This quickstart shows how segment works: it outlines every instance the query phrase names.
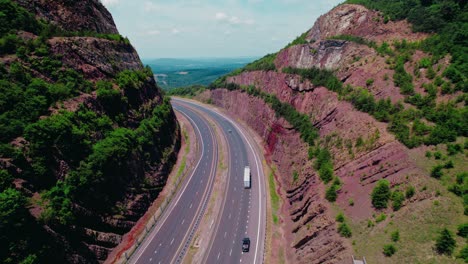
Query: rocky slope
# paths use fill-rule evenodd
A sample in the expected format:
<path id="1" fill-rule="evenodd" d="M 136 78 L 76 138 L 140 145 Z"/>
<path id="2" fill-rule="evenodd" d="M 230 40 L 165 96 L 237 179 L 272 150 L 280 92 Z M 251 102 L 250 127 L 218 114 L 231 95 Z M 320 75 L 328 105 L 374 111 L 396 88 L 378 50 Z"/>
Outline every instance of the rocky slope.
<path id="1" fill-rule="evenodd" d="M 223 108 L 248 124 L 265 140 L 265 147 L 273 166 L 277 168 L 277 182 L 283 202 L 280 215 L 285 238 L 275 242 L 283 245 L 282 253 L 272 252 L 275 260 L 284 254 L 282 261 L 289 263 L 350 263 L 352 255 L 357 253 L 365 254 L 367 259 L 376 263 L 393 263 L 391 259 L 372 253 L 380 249 L 357 251 L 352 245 L 366 242 L 347 239 L 337 233 L 338 223 L 334 220 L 337 212 L 343 211 L 353 227 L 362 231 L 361 226 L 372 223 L 377 213 L 401 215 L 405 213 L 388 210 L 374 210 L 371 201 L 371 193 L 377 181 L 383 179 L 389 180 L 392 189 L 423 188 L 404 203 L 407 212 L 417 208 L 426 201 L 434 198 L 434 189 L 425 190 L 431 181 L 426 171 L 416 162 L 414 154 L 416 150 L 411 151 L 392 134 L 387 123 L 378 121 L 371 115 L 358 110 L 352 103 L 345 100 L 346 94 L 336 92 L 316 84 L 304 77 L 282 70 L 287 68 L 332 70 L 342 83 L 354 87 L 363 87 L 376 99 L 389 99 L 393 103 L 403 101 L 405 97 L 393 81 L 389 80 L 395 73 L 395 69 L 388 65 L 390 55 L 382 55 L 378 48 L 384 43 L 423 41 L 427 34 L 412 32 L 410 24 L 404 20 L 395 22 L 385 20 L 382 14 L 359 5 L 344 4 L 321 16 L 310 30 L 302 36 L 302 44 L 290 45 L 276 54 L 273 62 L 275 70 L 250 69 L 236 72 L 226 77 L 225 83 L 211 89 L 198 96 L 201 100 L 208 101 Z M 277 116 L 271 106 L 249 90 L 252 86 L 267 95 L 273 95 L 282 102 L 291 105 L 299 112 L 308 116 L 310 121 L 320 134 L 319 146 L 326 149 L 331 153 L 335 174 L 340 181 L 336 205 L 325 200 L 326 185 L 320 179 L 308 155 L 309 146 L 302 140 L 298 131 L 285 120 Z M 408 72 L 416 72 L 414 64 L 427 55 L 418 49 L 404 66 Z M 374 236 L 381 236 L 379 232 L 370 230 L 358 233 L 359 239 L 374 241 Z M 448 64 L 446 57 L 434 63 L 437 75 L 441 75 Z M 421 84 L 432 82 L 424 75 L 416 78 L 416 91 L 424 93 Z M 431 222 L 432 215 L 422 220 L 426 224 Z M 421 261 L 414 253 L 411 261 Z M 405 103 L 401 107 L 411 107 Z M 442 258 L 437 261 L 448 262 Z"/>
<path id="2" fill-rule="evenodd" d="M 168 101 L 164 99 L 154 80 L 152 72 L 143 66 L 136 51 L 127 40 L 119 35 L 111 15 L 98 0 L 78 1 L 51 1 L 20 0 L 1 3 L 0 8 L 19 14 L 17 23 L 12 22 L 12 28 L 2 32 L 2 39 L 15 39 L 14 49 L 0 53 L 2 85 L 2 146 L 0 154 L 1 183 L 0 196 L 3 205 L 0 211 L 9 213 L 0 232 L 6 246 L 0 251 L 0 259 L 6 263 L 18 263 L 22 261 L 33 261 L 28 263 L 95 263 L 104 261 L 112 249 L 119 244 L 123 235 L 133 227 L 162 189 L 178 151 L 180 136 L 175 116 Z M 30 107 L 27 115 L 17 112 L 25 106 Z M 9 118 L 19 120 L 15 129 Z M 10 97 L 13 91 L 17 91 L 16 97 Z M 15 217 L 23 220 L 14 222 Z"/>

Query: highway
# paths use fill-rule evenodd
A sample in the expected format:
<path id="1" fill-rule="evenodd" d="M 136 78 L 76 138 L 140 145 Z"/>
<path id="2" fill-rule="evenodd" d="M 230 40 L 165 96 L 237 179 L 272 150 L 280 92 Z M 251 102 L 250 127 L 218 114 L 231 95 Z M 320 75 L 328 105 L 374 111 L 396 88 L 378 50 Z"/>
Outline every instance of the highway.
<path id="1" fill-rule="evenodd" d="M 192 238 L 194 229 L 197 223 L 201 218 L 205 206 L 208 200 L 216 173 L 218 158 L 216 138 L 212 128 L 209 124 L 206 119 L 187 109 L 175 107 L 177 110 L 186 116 L 193 126 L 200 146 L 201 152 L 200 157 L 193 171 L 185 181 L 179 191 L 169 205 L 161 219 L 129 261 L 131 263 L 155 263 L 159 264 L 174 263 L 181 263 L 180 257 L 188 246 Z"/>
<path id="2" fill-rule="evenodd" d="M 215 231 L 204 258 L 203 263 L 247 263 L 252 264 L 263 263 L 263 259 L 266 215 L 266 197 L 265 184 L 260 151 L 256 149 L 248 133 L 231 119 L 223 114 L 199 104 L 176 98 L 172 100 L 174 105 L 184 104 L 205 114 L 217 122 L 226 136 L 228 145 L 229 156 L 228 169 L 228 179 L 227 188 L 222 207 L 216 220 Z M 252 179 L 252 189 L 244 189 L 243 182 L 244 167 L 248 165 L 251 169 Z M 243 237 L 249 237 L 251 241 L 250 253 L 242 253 L 242 241 Z"/>
<path id="3" fill-rule="evenodd" d="M 214 212 L 214 230 L 205 252 L 202 263 L 240 263 L 259 264 L 263 262 L 266 215 L 266 192 L 260 150 L 256 148 L 253 140 L 245 130 L 228 117 L 206 106 L 191 101 L 173 97 L 172 104 L 174 109 L 186 117 L 194 128 L 200 150 L 200 156 L 195 166 L 155 227 L 136 252 L 130 259 L 129 263 L 181 263 L 189 246 L 208 201 L 212 190 L 218 162 L 218 143 L 208 119 L 216 122 L 227 140 L 228 178 L 220 212 Z M 252 189 L 244 189 L 243 182 L 243 172 L 246 165 L 251 167 L 252 181 Z M 243 237 L 249 237 L 251 241 L 250 252 L 242 253 L 242 241 Z"/>

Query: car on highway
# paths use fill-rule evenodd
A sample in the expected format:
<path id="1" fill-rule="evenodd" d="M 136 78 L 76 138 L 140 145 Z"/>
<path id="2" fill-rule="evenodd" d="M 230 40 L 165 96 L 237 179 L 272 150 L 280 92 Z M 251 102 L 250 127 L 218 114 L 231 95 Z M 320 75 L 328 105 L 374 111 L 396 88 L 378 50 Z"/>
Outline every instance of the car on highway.
<path id="1" fill-rule="evenodd" d="M 242 241 L 242 251 L 245 252 L 249 252 L 250 246 L 250 239 L 248 238 L 244 238 Z"/>

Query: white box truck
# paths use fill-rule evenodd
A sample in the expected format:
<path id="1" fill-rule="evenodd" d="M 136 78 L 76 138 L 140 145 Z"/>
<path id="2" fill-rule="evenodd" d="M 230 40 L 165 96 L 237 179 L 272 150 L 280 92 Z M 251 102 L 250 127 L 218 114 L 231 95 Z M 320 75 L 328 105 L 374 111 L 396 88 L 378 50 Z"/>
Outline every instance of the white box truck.
<path id="1" fill-rule="evenodd" d="M 251 188 L 251 175 L 249 166 L 246 166 L 244 169 L 244 188 L 247 189 Z"/>

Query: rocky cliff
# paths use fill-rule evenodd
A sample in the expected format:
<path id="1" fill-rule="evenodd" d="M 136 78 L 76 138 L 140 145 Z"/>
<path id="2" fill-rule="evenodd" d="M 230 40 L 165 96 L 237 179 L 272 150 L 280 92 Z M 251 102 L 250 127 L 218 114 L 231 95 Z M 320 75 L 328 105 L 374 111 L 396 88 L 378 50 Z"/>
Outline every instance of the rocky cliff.
<path id="1" fill-rule="evenodd" d="M 8 214 L 0 227 L 2 240 L 6 244 L 0 251 L 1 263 L 95 263 L 104 261 L 112 249 L 120 243 L 123 235 L 131 229 L 162 190 L 179 148 L 180 134 L 173 110 L 156 85 L 151 70 L 143 66 L 137 53 L 127 39 L 119 35 L 111 15 L 98 0 L 80 1 L 51 1 L 19 0 L 0 2 L 0 11 L 11 17 L 10 23 L 2 26 L 1 44 L 10 43 L 0 54 L 2 65 L 0 70 L 2 98 L 1 103 L 2 145 L 0 155 L 1 182 L 0 195 L 2 215 Z"/>
<path id="2" fill-rule="evenodd" d="M 370 10 L 360 5 L 342 4 L 319 18 L 312 28 L 287 47 L 280 51 L 227 76 L 214 84 L 198 97 L 223 108 L 245 122 L 263 137 L 267 154 L 273 166 L 277 168 L 276 178 L 283 204 L 280 210 L 282 232 L 272 235 L 276 237 L 283 233 L 285 239 L 278 238 L 273 244 L 282 244 L 282 248 L 271 253 L 278 263 L 350 263 L 352 255 L 365 255 L 370 263 L 397 263 L 381 254 L 383 231 L 399 228 L 415 235 L 411 230 L 418 223 L 426 228 L 435 228 L 431 214 L 410 215 L 413 210 L 429 209 L 430 202 L 443 187 L 432 181 L 427 172 L 427 167 L 421 166 L 422 154 L 429 148 L 421 147 L 410 150 L 408 141 L 403 140 L 387 117 L 378 116 L 377 110 L 368 110 L 365 105 L 378 103 L 390 105 L 396 103 L 392 111 L 415 111 L 399 83 L 390 79 L 397 78 L 396 59 L 403 46 L 423 40 L 430 35 L 423 33 L 414 33 L 406 20 L 390 21 L 380 12 Z M 388 180 L 391 188 L 397 192 L 417 189 L 416 195 L 408 194 L 402 210 L 394 204 L 394 209 L 376 209 L 371 202 L 371 194 L 377 182 L 383 179 Z M 299 132 L 301 128 L 295 127 L 279 115 L 289 112 L 272 99 L 272 95 L 281 102 L 294 107 L 295 111 L 306 116 L 320 135 L 314 146 L 307 144 Z M 416 92 L 426 94 L 424 87 L 434 78 L 424 74 L 425 69 L 417 65 L 422 58 L 431 56 L 416 47 L 406 55 L 403 71 L 410 72 Z M 335 180 L 331 183 L 321 181 L 322 175 L 317 170 L 316 148 L 326 149 L 331 155 Z M 414 250 L 430 250 L 430 245 L 408 234 L 406 245 Z M 436 75 L 442 76 L 449 63 L 446 56 L 432 60 Z M 343 223 L 337 222 L 334 216 L 343 211 L 353 234 L 344 232 Z M 400 260 L 417 262 L 426 257 L 418 253 L 402 256 Z M 392 227 L 394 221 L 384 220 L 389 215 L 406 223 Z M 448 101 L 455 97 L 440 92 L 437 100 Z M 442 203 L 452 205 L 451 198 L 441 198 Z M 448 259 L 436 257 L 438 262 L 449 263 Z M 383 215 L 384 224 L 377 218 L 378 214 Z M 457 221 L 464 219 L 458 210 Z M 457 201 L 457 211 L 462 203 Z"/>

